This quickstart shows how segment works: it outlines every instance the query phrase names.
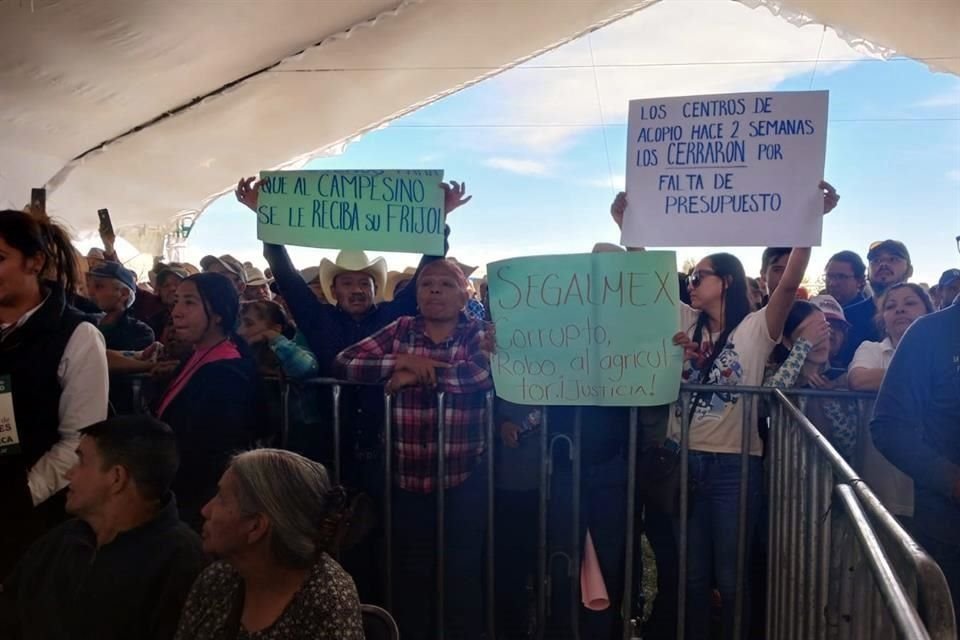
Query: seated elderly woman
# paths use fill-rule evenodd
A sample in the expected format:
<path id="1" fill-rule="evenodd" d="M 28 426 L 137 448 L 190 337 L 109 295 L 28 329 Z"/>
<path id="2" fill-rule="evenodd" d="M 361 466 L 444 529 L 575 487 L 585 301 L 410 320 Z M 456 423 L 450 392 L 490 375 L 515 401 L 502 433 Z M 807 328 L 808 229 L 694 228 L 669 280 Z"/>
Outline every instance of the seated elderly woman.
<path id="1" fill-rule="evenodd" d="M 203 508 L 204 524 L 202 532 L 203 550 L 221 559 L 202 573 L 193 586 L 181 617 L 176 640 L 229 640 L 240 639 L 275 640 L 360 640 L 364 639 L 359 602 L 353 579 L 325 552 L 332 546 L 339 514 L 339 495 L 332 489 L 324 466 L 291 452 L 272 449 L 260 449 L 236 455 L 221 478 L 217 495 Z"/>

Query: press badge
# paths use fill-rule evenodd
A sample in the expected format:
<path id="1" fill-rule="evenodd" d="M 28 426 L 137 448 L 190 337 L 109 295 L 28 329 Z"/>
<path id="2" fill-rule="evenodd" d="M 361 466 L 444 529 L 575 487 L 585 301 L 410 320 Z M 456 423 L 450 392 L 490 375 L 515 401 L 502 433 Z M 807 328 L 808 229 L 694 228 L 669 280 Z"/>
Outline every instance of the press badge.
<path id="1" fill-rule="evenodd" d="M 0 378 L 0 457 L 20 453 L 21 448 L 14 413 L 11 377 L 3 374 Z"/>

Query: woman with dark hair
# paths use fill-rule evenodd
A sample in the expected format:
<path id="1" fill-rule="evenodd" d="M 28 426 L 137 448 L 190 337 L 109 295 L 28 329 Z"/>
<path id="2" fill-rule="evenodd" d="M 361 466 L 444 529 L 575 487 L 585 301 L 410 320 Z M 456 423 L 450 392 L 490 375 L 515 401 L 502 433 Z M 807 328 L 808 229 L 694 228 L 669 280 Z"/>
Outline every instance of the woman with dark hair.
<path id="1" fill-rule="evenodd" d="M 829 361 L 832 345 L 832 330 L 826 315 L 815 304 L 798 299 L 793 305 L 785 323 L 781 344 L 774 349 L 763 386 L 785 389 L 797 387 L 804 388 L 834 389 L 847 384 L 841 376 L 839 381 L 830 380 L 824 375 L 829 366 Z M 829 398 L 800 396 L 795 399 L 797 405 L 825 435 L 844 458 L 852 460 L 857 437 L 859 416 L 857 401 Z"/>
<path id="2" fill-rule="evenodd" d="M 313 434 L 320 432 L 324 427 L 324 415 L 317 392 L 317 388 L 296 383 L 317 376 L 319 369 L 316 357 L 305 345 L 305 341 L 290 321 L 282 306 L 273 299 L 241 302 L 240 319 L 238 334 L 249 345 L 259 373 L 272 379 L 279 378 L 288 391 L 286 408 L 279 393 L 269 393 L 265 399 L 266 423 L 281 426 L 286 411 L 287 429 L 286 434 L 270 434 L 280 437 L 278 441 L 285 449 L 300 450 Z"/>
<path id="3" fill-rule="evenodd" d="M 75 462 L 80 429 L 106 419 L 108 379 L 104 340 L 97 328 L 67 303 L 67 294 L 74 291 L 77 274 L 76 257 L 66 233 L 47 218 L 39 219 L 18 210 L 0 211 L 0 488 L 0 575 L 6 575 L 23 550 L 47 528 L 63 518 L 63 491 L 67 485 L 65 473 Z"/>
<path id="4" fill-rule="evenodd" d="M 394 430 L 390 446 L 396 463 L 393 468 L 394 560 L 397 589 L 396 614 L 404 638 L 430 638 L 438 591 L 433 588 L 438 565 L 445 571 L 444 625 L 449 638 L 479 639 L 482 627 L 482 560 L 485 513 L 481 507 L 487 500 L 485 453 L 486 394 L 492 387 L 488 335 L 482 322 L 469 319 L 463 311 L 468 300 L 467 281 L 460 267 L 450 259 L 438 259 L 424 266 L 415 284 L 419 315 L 400 318 L 373 335 L 342 351 L 336 358 L 337 371 L 348 380 L 369 383 L 385 382 L 386 391 L 395 395 L 392 406 Z M 444 477 L 437 478 L 438 450 L 436 426 L 441 405 L 444 412 Z M 437 518 L 442 516 L 448 537 L 441 566 L 434 548 Z M 436 515 L 436 494 L 440 481 L 444 489 L 444 515 Z M 439 404 L 437 392 L 443 392 L 443 405 Z"/>
<path id="5" fill-rule="evenodd" d="M 282 306 L 273 300 L 244 301 L 241 305 L 238 335 L 250 345 L 259 370 L 266 375 L 286 377 L 293 379 L 303 379 L 318 375 L 318 364 L 314 354 L 296 342 L 297 330 L 290 322 Z"/>
<path id="6" fill-rule="evenodd" d="M 219 559 L 202 573 L 192 587 L 182 614 L 176 640 L 363 640 L 359 598 L 353 580 L 330 555 L 346 522 L 345 493 L 339 488 L 332 488 L 324 466 L 292 452 L 273 449 L 260 449 L 236 455 L 220 480 L 216 495 L 203 509 L 203 550 Z"/>
<path id="7" fill-rule="evenodd" d="M 849 368 L 849 380 L 851 389 L 862 391 L 875 391 L 879 389 L 885 372 L 901 339 L 911 324 L 918 318 L 936 311 L 927 293 L 919 285 L 912 283 L 900 283 L 889 288 L 878 301 L 876 319 L 876 323 L 884 339 L 879 342 L 865 341 L 857 350 Z"/>
<path id="8" fill-rule="evenodd" d="M 783 328 L 809 259 L 810 249 L 793 249 L 778 287 L 772 293 L 765 308 L 752 312 L 744 269 L 738 258 L 726 253 L 713 254 L 700 261 L 689 279 L 691 306 L 681 306 L 682 331 L 675 340 L 685 348 L 683 381 L 717 386 L 715 393 L 694 393 L 685 417 L 682 403 L 677 403 L 671 416 L 669 434 L 679 442 L 681 421 L 689 417 L 689 484 L 694 487 L 688 519 L 687 638 L 705 638 L 708 631 L 711 587 L 716 584 L 721 595 L 724 638 L 732 638 L 737 582 L 737 548 L 741 458 L 744 406 L 750 399 L 735 394 L 735 386 L 761 386 L 768 358 L 781 338 Z M 751 549 L 751 540 L 760 508 L 762 485 L 762 443 L 756 428 L 749 433 L 748 496 L 746 525 L 747 549 Z M 748 620 L 749 597 L 745 597 L 744 620 Z"/>
<path id="9" fill-rule="evenodd" d="M 752 311 L 746 276 L 741 262 L 733 255 L 718 252 L 699 261 L 688 281 L 691 305 L 681 304 L 681 330 L 673 340 L 684 348 L 683 382 L 715 386 L 717 391 L 694 393 L 684 416 L 684 403 L 676 403 L 670 417 L 669 436 L 674 443 L 680 442 L 682 421 L 689 418 L 689 487 L 695 487 L 689 500 L 686 591 L 687 595 L 686 620 L 687 638 L 699 639 L 708 637 L 712 586 L 718 586 L 722 602 L 723 638 L 732 638 L 738 585 L 744 591 L 742 620 L 749 620 L 749 584 L 737 585 L 737 552 L 741 457 L 745 418 L 744 407 L 751 399 L 735 392 L 738 386 L 761 386 L 768 359 L 779 341 L 811 255 L 809 247 L 791 249 L 783 274 L 764 309 Z M 758 431 L 752 423 L 749 427 L 748 495 L 746 521 L 746 547 L 749 551 L 761 504 L 763 446 Z M 839 197 L 832 186 L 821 181 L 825 214 L 835 207 Z M 626 194 L 619 194 L 610 211 L 616 223 L 621 224 L 626 205 Z"/>
<path id="10" fill-rule="evenodd" d="M 235 287 L 225 276 L 215 273 L 203 273 L 188 277 L 178 287 L 172 314 L 173 326 L 179 340 L 193 347 L 193 355 L 175 370 L 172 378 L 155 407 L 156 416 L 171 426 L 177 437 L 181 463 L 173 488 L 183 520 L 199 531 L 202 522 L 200 509 L 216 492 L 217 482 L 232 453 L 249 448 L 253 441 L 256 427 L 258 387 L 256 367 L 244 342 L 236 335 L 239 305 Z"/>
<path id="11" fill-rule="evenodd" d="M 795 300 L 785 321 L 781 342 L 775 347 L 769 363 L 776 369 L 767 373 L 764 386 L 774 386 L 780 388 L 787 388 L 819 379 L 819 374 L 825 366 L 829 364 L 830 336 L 830 327 L 823 312 L 806 300 Z"/>
<path id="12" fill-rule="evenodd" d="M 919 285 L 912 283 L 900 283 L 890 287 L 878 300 L 876 322 L 883 340 L 879 342 L 865 341 L 858 347 L 850 364 L 848 377 L 850 388 L 859 391 L 878 391 L 900 342 L 909 327 L 919 318 L 935 311 L 933 304 L 926 292 Z M 864 429 L 865 437 L 862 448 L 862 475 L 889 511 L 903 520 L 909 526 L 914 513 L 914 488 L 912 479 L 891 463 L 875 448 L 869 429 Z"/>

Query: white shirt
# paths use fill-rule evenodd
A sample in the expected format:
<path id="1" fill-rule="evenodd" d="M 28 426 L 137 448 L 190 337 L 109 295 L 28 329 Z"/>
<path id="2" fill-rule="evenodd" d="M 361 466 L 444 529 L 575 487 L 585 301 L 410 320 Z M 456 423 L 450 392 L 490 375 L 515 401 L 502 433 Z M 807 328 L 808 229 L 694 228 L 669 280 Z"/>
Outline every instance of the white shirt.
<path id="1" fill-rule="evenodd" d="M 28 473 L 28 484 L 35 506 L 43 502 L 68 485 L 65 474 L 77 461 L 76 450 L 80 437 L 79 430 L 106 419 L 108 403 L 108 373 L 104 339 L 100 331 L 90 323 L 84 322 L 77 326 L 67 343 L 58 367 L 57 375 L 61 390 L 58 411 L 60 440 L 35 463 Z M 14 324 L 19 327 L 41 308 L 42 303 L 27 312 Z"/>
<path id="2" fill-rule="evenodd" d="M 857 349 L 849 366 L 850 371 L 857 368 L 872 369 L 881 369 L 886 370 L 889 366 L 895 353 L 895 349 L 889 337 L 880 342 L 864 341 Z"/>
<path id="3" fill-rule="evenodd" d="M 868 428 L 860 430 L 864 438 L 862 446 L 862 477 L 889 511 L 898 516 L 912 517 L 914 509 L 914 489 L 912 479 L 889 462 L 873 445 L 871 432 Z M 849 367 L 851 371 L 858 368 L 867 369 L 888 369 L 896 350 L 888 336 L 881 342 L 864 341 L 857 349 Z M 873 414 L 871 405 L 869 414 Z"/>
<path id="4" fill-rule="evenodd" d="M 690 429 L 690 450 L 720 453 L 737 453 L 741 452 L 744 402 L 750 396 L 735 396 L 732 386 L 762 386 L 766 363 L 777 342 L 770 338 L 765 310 L 761 309 L 746 316 L 729 336 L 726 345 L 716 359 L 711 372 L 701 372 L 704 377 L 701 383 L 716 386 L 714 393 L 694 393 L 694 407 Z M 692 338 L 699 312 L 685 305 L 681 305 L 681 329 Z M 679 442 L 683 407 L 678 401 L 672 410 L 668 434 Z M 762 455 L 763 446 L 756 428 L 750 427 L 750 455 Z M 684 382 L 694 382 L 688 377 L 692 369 L 688 360 L 684 365 Z"/>

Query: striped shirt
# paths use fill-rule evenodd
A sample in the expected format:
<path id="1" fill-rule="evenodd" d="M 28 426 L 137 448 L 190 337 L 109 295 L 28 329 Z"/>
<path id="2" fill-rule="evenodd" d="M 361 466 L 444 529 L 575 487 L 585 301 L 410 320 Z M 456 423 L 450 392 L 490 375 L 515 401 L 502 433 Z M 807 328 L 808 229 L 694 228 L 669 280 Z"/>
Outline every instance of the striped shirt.
<path id="1" fill-rule="evenodd" d="M 444 392 L 445 465 L 444 486 L 451 489 L 466 480 L 477 465 L 485 449 L 485 395 L 492 387 L 489 356 L 483 349 L 484 324 L 462 316 L 451 337 L 436 344 L 426 335 L 423 317 L 402 317 L 368 338 L 342 351 L 336 358 L 336 368 L 350 381 L 385 382 L 394 374 L 398 354 L 410 354 L 448 363 L 450 368 L 437 368 L 437 387 L 436 391 L 420 387 L 406 388 L 397 393 L 393 403 L 395 482 L 401 489 L 421 493 L 432 493 L 436 488 L 437 464 L 438 392 Z"/>

